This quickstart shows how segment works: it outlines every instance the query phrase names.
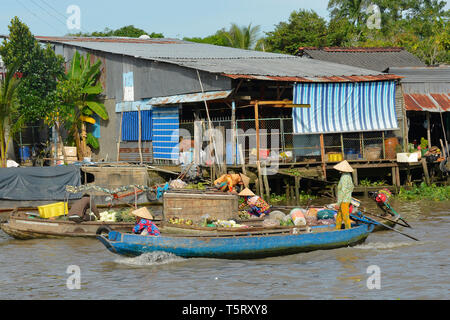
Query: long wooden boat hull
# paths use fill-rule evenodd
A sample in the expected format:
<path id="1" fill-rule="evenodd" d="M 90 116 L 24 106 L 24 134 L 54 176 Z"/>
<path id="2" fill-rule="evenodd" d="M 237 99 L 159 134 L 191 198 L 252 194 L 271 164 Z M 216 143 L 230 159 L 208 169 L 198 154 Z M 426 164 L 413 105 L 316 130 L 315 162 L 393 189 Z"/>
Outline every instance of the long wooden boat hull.
<path id="1" fill-rule="evenodd" d="M 84 222 L 78 223 L 66 221 L 46 221 L 43 219 L 32 219 L 28 220 L 24 219 L 11 219 L 6 223 L 0 224 L 0 228 L 7 234 L 17 239 L 24 240 L 42 238 L 82 237 L 97 237 L 96 231 L 101 227 L 109 227 L 110 229 L 125 232 L 129 232 L 134 227 L 134 223 L 102 222 Z"/>
<path id="2" fill-rule="evenodd" d="M 28 209 L 16 209 L 11 212 L 8 219 L 0 223 L 0 229 L 7 234 L 17 239 L 22 240 L 41 238 L 85 237 L 97 237 L 97 231 L 102 227 L 107 227 L 112 230 L 123 232 L 130 232 L 136 223 L 132 222 L 113 222 L 91 221 L 78 223 L 66 220 L 54 220 L 38 218 L 31 218 L 24 213 L 28 211 L 33 211 L 33 207 Z"/>
<path id="3" fill-rule="evenodd" d="M 144 236 L 112 231 L 106 237 L 102 235 L 97 237 L 110 251 L 116 254 L 127 256 L 138 256 L 145 253 L 160 251 L 171 253 L 186 258 L 198 257 L 232 259 L 249 259 L 285 255 L 311 251 L 337 248 L 351 246 L 364 242 L 373 229 L 371 225 L 362 224 L 346 230 L 335 230 L 329 226 L 313 227 L 311 231 L 299 234 L 285 233 L 270 235 L 247 235 L 241 232 L 228 236 L 215 235 L 193 236 Z"/>

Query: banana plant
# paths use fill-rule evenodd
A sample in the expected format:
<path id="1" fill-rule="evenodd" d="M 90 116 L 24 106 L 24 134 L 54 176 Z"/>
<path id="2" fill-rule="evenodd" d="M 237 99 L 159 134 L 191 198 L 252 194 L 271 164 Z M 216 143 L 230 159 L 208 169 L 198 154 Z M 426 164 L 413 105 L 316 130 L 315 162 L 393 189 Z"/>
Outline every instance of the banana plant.
<path id="1" fill-rule="evenodd" d="M 9 67 L 4 79 L 0 83 L 0 163 L 1 167 L 7 167 L 7 157 L 8 147 L 11 140 L 15 133 L 19 131 L 22 127 L 24 122 L 23 120 L 23 116 L 20 116 L 18 111 L 19 103 L 17 97 L 16 89 L 20 83 L 20 79 L 16 77 L 16 66 Z"/>
<path id="2" fill-rule="evenodd" d="M 66 74 L 65 79 L 58 84 L 58 88 L 60 99 L 65 107 L 66 113 L 66 124 L 69 123 L 70 131 L 76 143 L 79 158 L 87 157 L 91 155 L 91 151 L 88 145 L 89 143 L 93 148 L 98 147 L 98 143 L 92 135 L 87 133 L 86 127 L 86 123 L 96 124 L 96 120 L 91 116 L 97 115 L 104 120 L 108 120 L 108 113 L 101 99 L 101 95 L 103 92 L 103 88 L 99 80 L 101 73 L 101 61 L 97 60 L 94 64 L 91 65 L 91 59 L 88 53 L 85 58 L 76 51 L 73 57 L 69 68 Z"/>

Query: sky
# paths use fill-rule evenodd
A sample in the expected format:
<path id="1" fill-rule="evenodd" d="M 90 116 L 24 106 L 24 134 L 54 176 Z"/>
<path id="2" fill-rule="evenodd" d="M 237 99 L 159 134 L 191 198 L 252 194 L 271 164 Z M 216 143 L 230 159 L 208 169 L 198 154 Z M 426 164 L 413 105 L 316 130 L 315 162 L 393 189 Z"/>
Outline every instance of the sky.
<path id="1" fill-rule="evenodd" d="M 133 25 L 148 32 L 163 33 L 166 38 L 201 37 L 209 36 L 222 28 L 228 28 L 232 22 L 241 25 L 260 25 L 262 32 L 272 31 L 279 22 L 288 21 L 291 11 L 302 9 L 312 9 L 323 17 L 328 19 L 327 0 L 157 0 L 128 0 L 124 1 L 112 0 L 0 0 L 0 34 L 9 34 L 8 27 L 13 16 L 17 16 L 28 26 L 34 35 L 45 36 L 60 36 L 81 31 L 74 29 L 70 30 L 67 25 L 67 20 L 73 15 L 73 11 L 67 13 L 67 9 L 72 5 L 78 6 L 80 10 L 80 27 L 82 32 L 102 31 L 106 28 L 115 29 L 128 25 Z M 77 19 L 69 19 L 72 25 L 76 26 Z"/>

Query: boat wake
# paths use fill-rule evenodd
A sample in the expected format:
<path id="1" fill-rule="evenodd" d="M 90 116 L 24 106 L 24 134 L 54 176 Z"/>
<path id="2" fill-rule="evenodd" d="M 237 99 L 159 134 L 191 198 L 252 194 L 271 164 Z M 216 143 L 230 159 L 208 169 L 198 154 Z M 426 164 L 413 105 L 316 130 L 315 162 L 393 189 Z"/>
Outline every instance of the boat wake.
<path id="1" fill-rule="evenodd" d="M 175 255 L 171 253 L 163 252 L 153 252 L 149 253 L 145 253 L 137 257 L 129 258 L 120 258 L 115 260 L 116 263 L 124 264 L 134 266 L 146 266 L 159 265 L 177 262 L 185 261 L 185 259 L 181 257 Z"/>
<path id="2" fill-rule="evenodd" d="M 372 242 L 374 243 L 370 243 L 358 245 L 353 248 L 364 250 L 374 250 L 372 249 L 379 250 L 385 250 L 392 249 L 409 246 L 417 244 L 413 242 L 389 242 L 385 243 L 381 242 Z"/>

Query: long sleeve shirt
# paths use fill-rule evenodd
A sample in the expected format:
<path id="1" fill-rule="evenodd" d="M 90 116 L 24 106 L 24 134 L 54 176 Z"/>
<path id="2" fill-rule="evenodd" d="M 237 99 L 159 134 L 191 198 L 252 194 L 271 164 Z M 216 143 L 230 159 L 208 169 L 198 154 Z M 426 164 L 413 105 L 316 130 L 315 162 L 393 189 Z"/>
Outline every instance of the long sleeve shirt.
<path id="1" fill-rule="evenodd" d="M 148 234 L 148 235 L 155 236 L 159 236 L 160 234 L 160 232 L 157 226 L 151 221 L 147 219 L 140 219 L 140 221 L 136 223 L 135 227 L 133 228 L 133 232 L 136 234 L 140 234 L 143 230 L 147 230 Z"/>
<path id="2" fill-rule="evenodd" d="M 338 184 L 337 193 L 337 204 L 339 205 L 342 203 L 349 203 L 351 202 L 352 194 L 354 187 L 352 178 L 350 173 L 343 173 Z"/>
<path id="3" fill-rule="evenodd" d="M 246 199 L 239 207 L 239 211 L 247 206 L 249 206 L 251 209 L 259 214 L 263 213 L 269 210 L 270 208 L 269 204 L 260 197 L 258 196 L 255 196 L 251 197 L 246 197 Z"/>

